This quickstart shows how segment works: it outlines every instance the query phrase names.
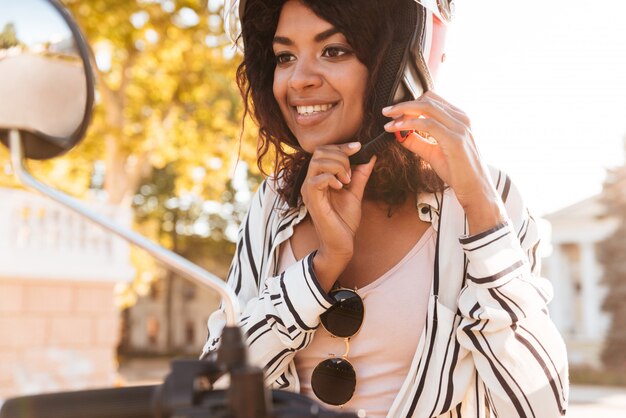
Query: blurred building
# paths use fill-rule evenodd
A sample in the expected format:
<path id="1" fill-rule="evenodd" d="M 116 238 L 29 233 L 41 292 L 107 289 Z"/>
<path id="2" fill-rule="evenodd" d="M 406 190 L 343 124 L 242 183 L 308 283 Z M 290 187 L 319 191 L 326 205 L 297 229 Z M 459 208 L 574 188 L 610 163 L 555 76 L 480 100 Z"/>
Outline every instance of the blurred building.
<path id="1" fill-rule="evenodd" d="M 217 293 L 210 289 L 199 286 L 186 279 L 164 271 L 161 278 L 153 282 L 147 295 L 139 297 L 136 304 L 123 312 L 122 329 L 122 339 L 119 353 L 130 356 L 171 355 L 199 356 L 207 336 L 207 322 L 209 314 L 218 308 L 219 300 Z"/>
<path id="2" fill-rule="evenodd" d="M 17 395 L 112 386 L 117 380 L 116 350 L 119 343 L 119 313 L 114 304 L 115 284 L 134 278 L 134 270 L 131 265 L 129 248 L 125 243 L 79 216 L 48 199 L 20 190 L 0 188 L 0 399 Z M 95 203 L 92 208 L 126 225 L 130 224 L 131 212 Z"/>
<path id="3" fill-rule="evenodd" d="M 552 253 L 543 262 L 543 275 L 551 280 L 554 287 L 554 298 L 550 306 L 551 316 L 562 334 L 567 345 L 570 364 L 600 367 L 601 363 L 600 356 L 605 336 L 610 323 L 610 318 L 601 308 L 607 289 L 601 282 L 602 270 L 596 255 L 596 245 L 614 232 L 618 224 L 617 219 L 606 216 L 600 194 L 584 200 L 543 217 L 551 224 L 551 235 Z"/>

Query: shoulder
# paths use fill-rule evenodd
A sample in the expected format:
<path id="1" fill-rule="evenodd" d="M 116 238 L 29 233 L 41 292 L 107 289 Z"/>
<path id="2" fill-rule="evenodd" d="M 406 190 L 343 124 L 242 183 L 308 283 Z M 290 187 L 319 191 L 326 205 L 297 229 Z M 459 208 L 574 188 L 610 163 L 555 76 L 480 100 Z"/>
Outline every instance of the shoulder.
<path id="1" fill-rule="evenodd" d="M 284 213 L 287 206 L 283 201 L 277 191 L 280 185 L 280 179 L 275 177 L 267 177 L 259 186 L 253 196 L 250 204 L 249 213 L 249 219 L 259 221 L 274 217 L 279 217 L 281 213 Z"/>
<path id="2" fill-rule="evenodd" d="M 268 206 L 268 205 L 273 206 L 275 201 L 277 201 L 278 197 L 277 188 L 277 182 L 275 178 L 271 177 L 266 177 L 261 183 L 255 192 L 251 201 L 250 210 L 255 210 L 262 209 Z"/>

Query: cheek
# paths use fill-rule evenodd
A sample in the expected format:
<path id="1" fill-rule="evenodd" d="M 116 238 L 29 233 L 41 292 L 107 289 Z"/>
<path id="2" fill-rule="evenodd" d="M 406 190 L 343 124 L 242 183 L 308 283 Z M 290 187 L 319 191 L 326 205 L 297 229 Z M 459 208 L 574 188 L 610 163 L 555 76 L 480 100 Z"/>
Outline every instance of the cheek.
<path id="1" fill-rule="evenodd" d="M 276 78 L 274 78 L 273 87 L 273 93 L 274 97 L 278 102 L 280 94 L 280 91 L 279 87 L 276 82 Z"/>

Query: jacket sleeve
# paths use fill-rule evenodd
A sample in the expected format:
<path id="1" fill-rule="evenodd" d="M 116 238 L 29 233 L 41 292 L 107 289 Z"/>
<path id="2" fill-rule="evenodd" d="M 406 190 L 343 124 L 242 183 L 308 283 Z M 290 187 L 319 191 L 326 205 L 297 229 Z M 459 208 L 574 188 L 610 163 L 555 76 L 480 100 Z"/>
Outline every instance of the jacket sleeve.
<path id="1" fill-rule="evenodd" d="M 536 223 L 525 207 L 517 190 L 506 175 L 499 173 L 497 183 L 509 220 L 485 232 L 459 239 L 467 259 L 466 283 L 459 296 L 459 309 L 463 317 L 457 335 L 460 344 L 471 351 L 478 374 L 485 385 L 490 409 L 497 417 L 557 417 L 565 414 L 568 398 L 568 378 L 567 357 L 564 342 L 549 316 L 547 305 L 552 297 L 552 285 L 544 278 L 539 277 L 540 265 L 537 253 L 539 238 Z"/>
<path id="2" fill-rule="evenodd" d="M 309 344 L 312 340 L 313 333 L 319 324 L 319 315 L 331 306 L 332 302 L 319 285 L 312 267 L 313 252 L 277 276 L 265 278 L 261 276 L 260 266 L 267 264 L 268 248 L 272 241 L 270 217 L 277 216 L 274 207 L 278 198 L 266 181 L 257 190 L 246 218 L 239 231 L 235 254 L 228 274 L 227 283 L 237 294 L 242 311 L 238 323 L 242 330 L 248 346 L 248 357 L 251 363 L 264 369 L 267 384 L 286 387 L 294 377 L 285 372 L 295 353 Z M 214 352 L 219 346 L 220 336 L 225 323 L 224 311 L 221 307 L 209 317 L 208 324 L 209 335 L 203 350 L 204 354 Z"/>

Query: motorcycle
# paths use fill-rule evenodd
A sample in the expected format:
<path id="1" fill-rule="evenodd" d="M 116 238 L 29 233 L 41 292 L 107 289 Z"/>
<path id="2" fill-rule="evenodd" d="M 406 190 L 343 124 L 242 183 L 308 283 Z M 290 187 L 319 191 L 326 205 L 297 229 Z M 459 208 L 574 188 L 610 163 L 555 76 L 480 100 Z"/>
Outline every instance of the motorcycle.
<path id="1" fill-rule="evenodd" d="M 69 151 L 78 144 L 86 132 L 92 112 L 95 93 L 89 46 L 72 16 L 57 0 L 0 0 L 0 10 L 14 12 L 12 25 L 28 35 L 21 39 L 4 39 L 0 46 L 0 140 L 9 149 L 13 170 L 20 182 L 29 188 L 41 193 L 147 252 L 177 273 L 218 292 L 225 308 L 226 324 L 218 354 L 202 360 L 172 360 L 170 372 L 162 384 L 133 387 L 90 390 L 16 397 L 7 400 L 0 410 L 0 418 L 36 417 L 41 418 L 128 418 L 159 417 L 255 418 L 358 417 L 356 413 L 330 411 L 303 395 L 265 388 L 262 370 L 249 364 L 246 355 L 246 346 L 237 323 L 239 308 L 236 295 L 222 280 L 180 256 L 157 245 L 141 235 L 123 227 L 90 209 L 80 202 L 38 180 L 28 172 L 25 159 L 43 160 L 53 158 Z M 214 383 L 225 374 L 229 377 L 229 388 L 221 390 L 214 388 Z"/>

